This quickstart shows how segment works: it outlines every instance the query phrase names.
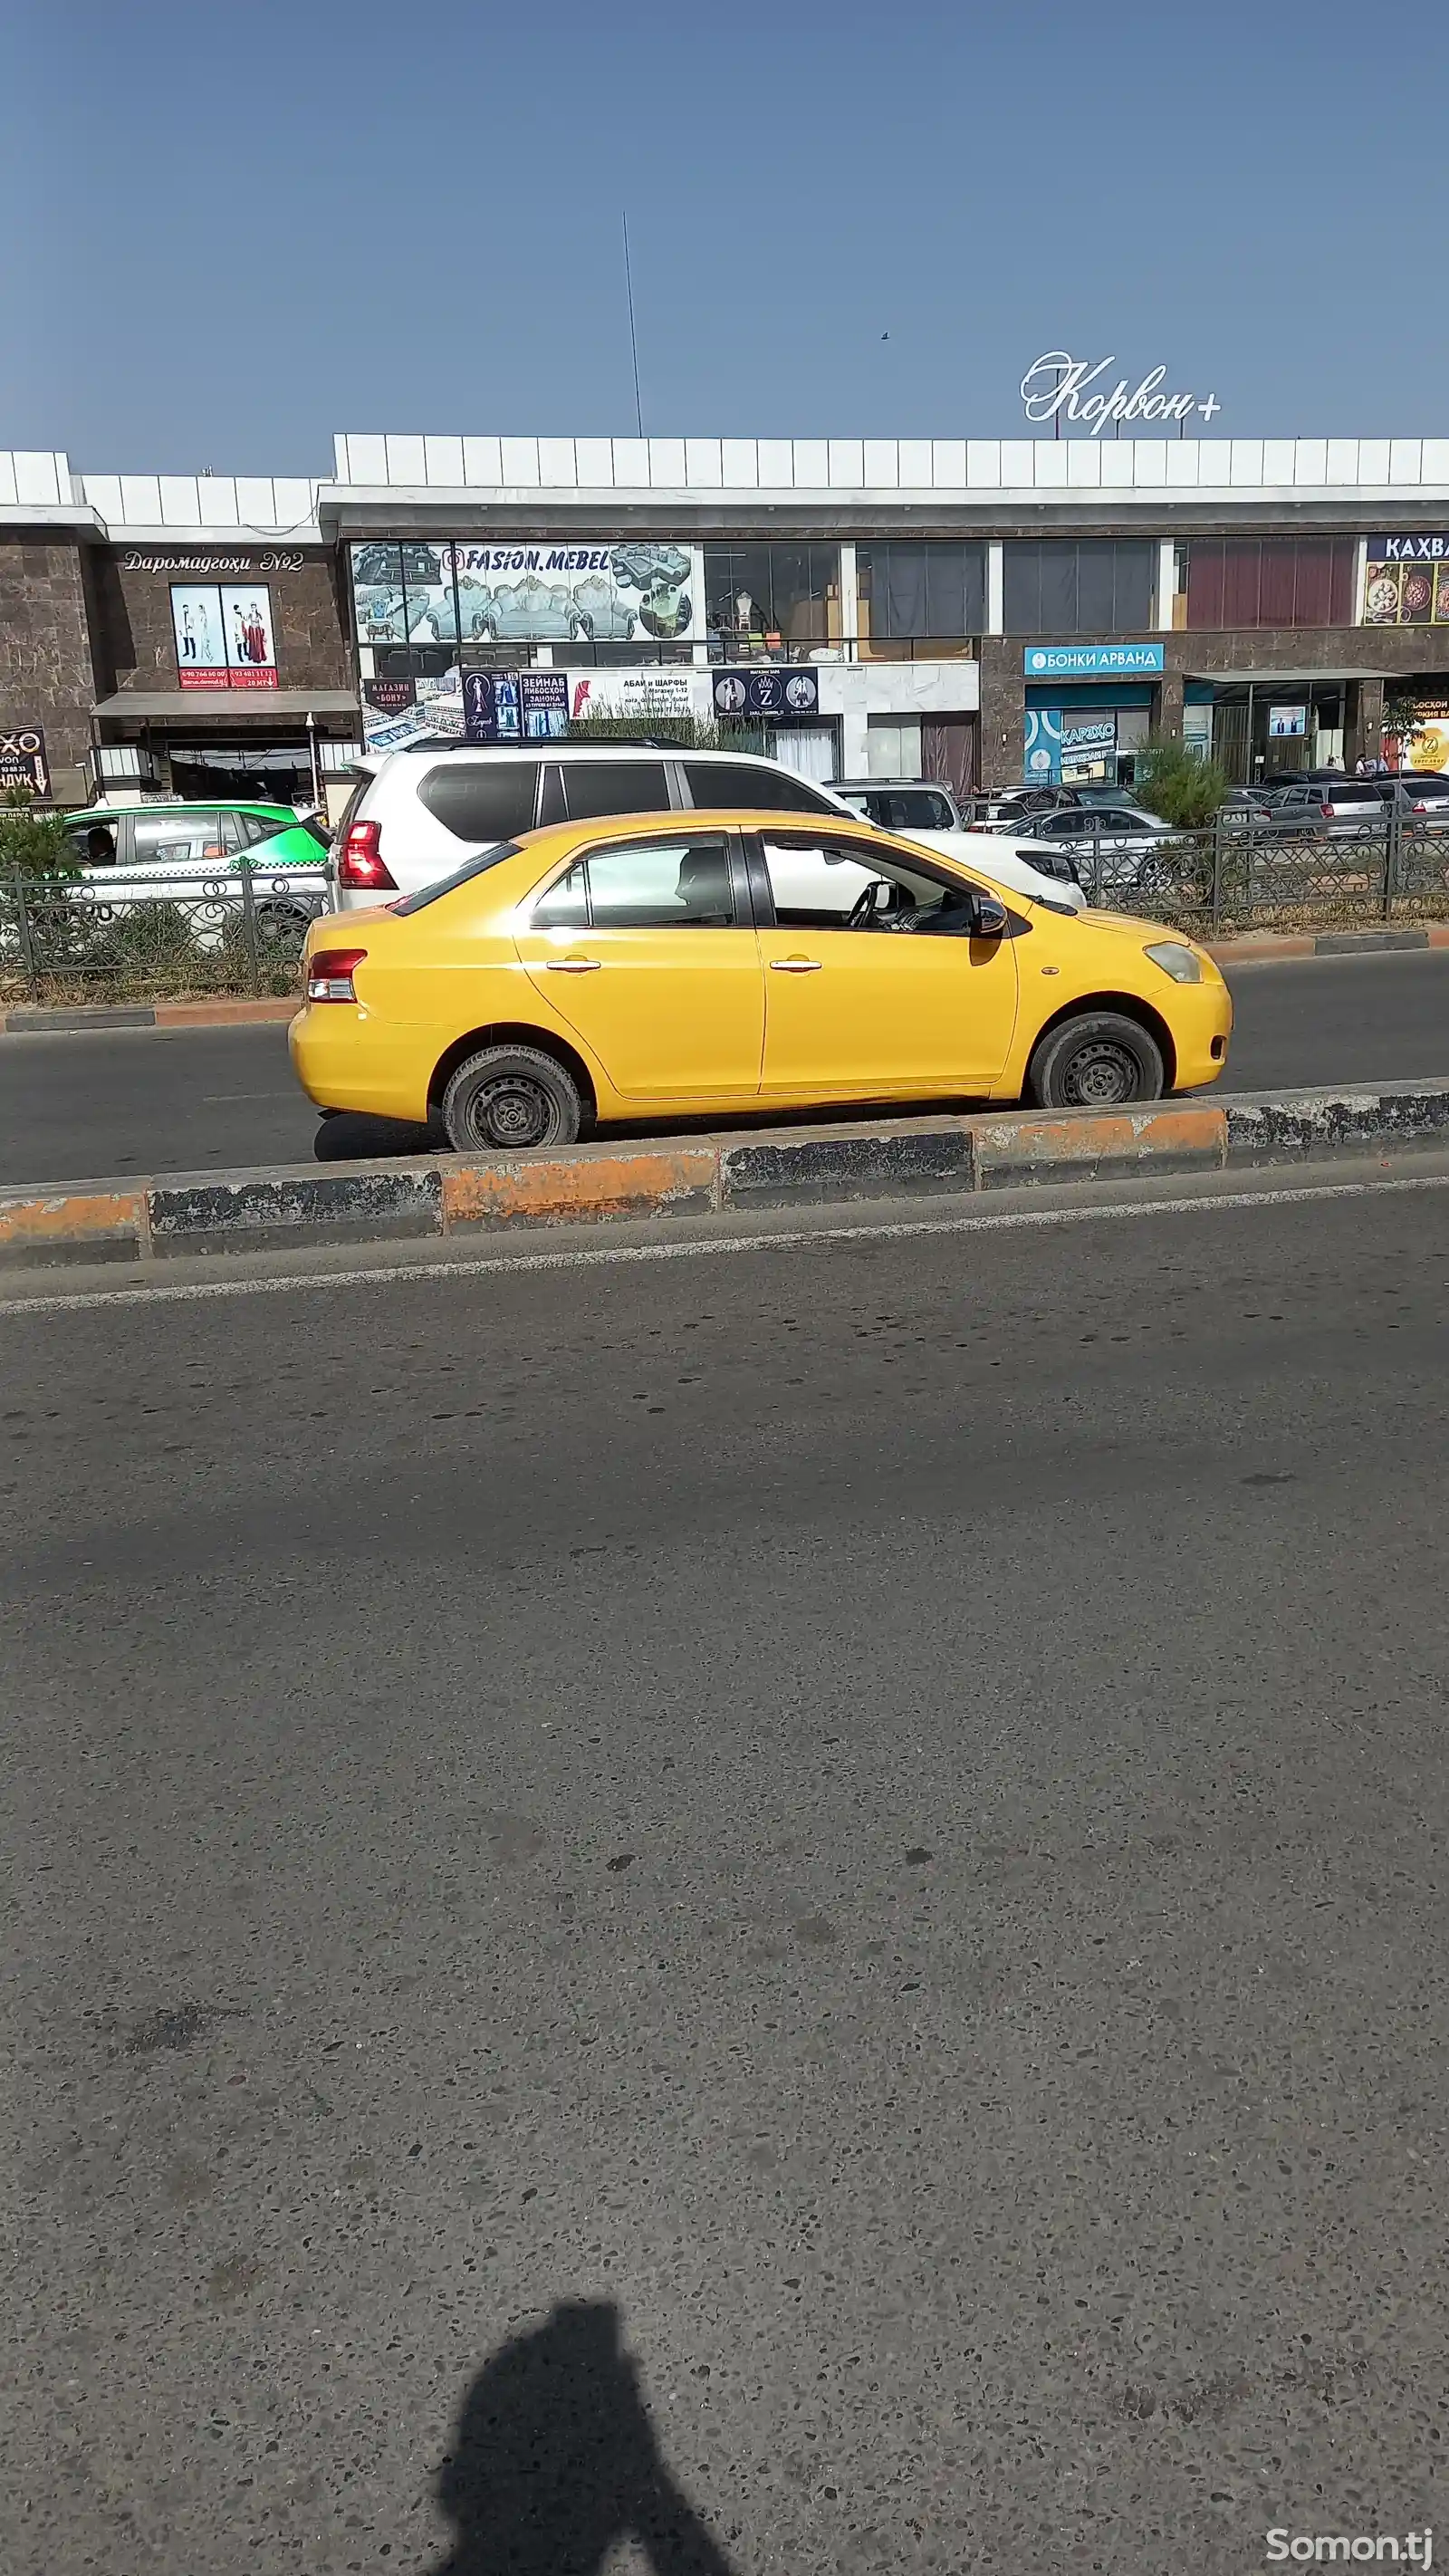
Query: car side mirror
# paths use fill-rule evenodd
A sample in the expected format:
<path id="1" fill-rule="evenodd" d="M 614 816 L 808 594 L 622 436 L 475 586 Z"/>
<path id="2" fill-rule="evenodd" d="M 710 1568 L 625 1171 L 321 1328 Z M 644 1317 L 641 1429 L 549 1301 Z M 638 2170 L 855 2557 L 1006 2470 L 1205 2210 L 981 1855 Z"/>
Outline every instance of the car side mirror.
<path id="1" fill-rule="evenodd" d="M 1005 907 L 995 899 L 984 893 L 978 893 L 975 898 L 973 936 L 985 938 L 1000 938 L 1008 932 L 1009 917 Z"/>

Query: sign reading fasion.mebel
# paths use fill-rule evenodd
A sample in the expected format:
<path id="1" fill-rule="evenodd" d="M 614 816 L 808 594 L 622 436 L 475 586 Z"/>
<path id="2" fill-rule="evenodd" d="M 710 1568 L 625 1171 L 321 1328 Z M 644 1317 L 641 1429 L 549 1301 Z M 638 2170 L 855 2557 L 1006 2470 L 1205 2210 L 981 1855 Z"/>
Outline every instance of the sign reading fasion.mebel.
<path id="1" fill-rule="evenodd" d="M 1111 355 L 1091 365 L 1059 351 L 1044 353 L 1035 360 L 1021 381 L 1020 393 L 1027 420 L 1038 426 L 1057 419 L 1085 426 L 1095 438 L 1110 424 L 1154 424 L 1169 421 L 1183 423 L 1195 412 L 1209 425 L 1222 407 L 1213 393 L 1201 396 L 1191 391 L 1163 391 L 1167 368 L 1159 364 L 1133 387 L 1125 376 L 1110 384 L 1104 381 L 1116 361 Z"/>

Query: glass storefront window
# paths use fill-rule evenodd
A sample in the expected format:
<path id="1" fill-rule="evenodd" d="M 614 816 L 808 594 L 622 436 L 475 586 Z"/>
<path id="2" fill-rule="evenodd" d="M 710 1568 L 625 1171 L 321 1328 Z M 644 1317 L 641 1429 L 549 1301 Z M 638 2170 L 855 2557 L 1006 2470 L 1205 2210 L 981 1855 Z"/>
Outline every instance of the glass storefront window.
<path id="1" fill-rule="evenodd" d="M 1186 622 L 1188 629 L 1285 628 L 1321 628 L 1350 625 L 1353 620 L 1356 544 L 1353 538 L 1193 538 L 1186 549 Z"/>
<path id="2" fill-rule="evenodd" d="M 1152 631 L 1154 581 L 1158 549 L 1155 540 L 1008 541 L 1004 546 L 1004 627 L 1007 634 L 1049 637 L 1143 635 Z"/>
<path id="3" fill-rule="evenodd" d="M 839 552 L 835 546 L 809 544 L 733 543 L 704 546 L 706 606 L 711 657 L 726 661 L 772 657 L 799 659 L 840 643 Z"/>
<path id="4" fill-rule="evenodd" d="M 986 547 L 984 543 L 937 541 L 903 542 L 894 540 L 857 546 L 858 632 L 862 653 L 879 658 L 910 658 L 910 646 L 918 639 L 928 639 L 941 654 L 964 654 L 984 627 L 986 616 Z"/>

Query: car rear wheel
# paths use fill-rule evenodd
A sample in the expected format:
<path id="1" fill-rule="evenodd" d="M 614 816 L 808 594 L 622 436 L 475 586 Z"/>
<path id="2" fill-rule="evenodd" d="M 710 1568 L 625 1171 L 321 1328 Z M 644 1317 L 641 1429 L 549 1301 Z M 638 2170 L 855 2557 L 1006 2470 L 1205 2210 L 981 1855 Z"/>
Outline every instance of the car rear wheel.
<path id="1" fill-rule="evenodd" d="M 1056 1108 L 1079 1107 L 1108 1110 L 1162 1097 L 1165 1084 L 1164 1056 L 1153 1037 L 1137 1023 L 1121 1015 L 1105 1012 L 1082 1014 L 1055 1027 L 1037 1044 L 1028 1069 L 1024 1096 L 1032 1105 Z"/>
<path id="2" fill-rule="evenodd" d="M 442 1121 L 454 1151 L 519 1152 L 573 1144 L 580 1134 L 583 1112 L 579 1091 L 566 1068 L 542 1051 L 522 1046 L 499 1046 L 481 1050 L 458 1067 L 447 1084 L 442 1101 Z"/>

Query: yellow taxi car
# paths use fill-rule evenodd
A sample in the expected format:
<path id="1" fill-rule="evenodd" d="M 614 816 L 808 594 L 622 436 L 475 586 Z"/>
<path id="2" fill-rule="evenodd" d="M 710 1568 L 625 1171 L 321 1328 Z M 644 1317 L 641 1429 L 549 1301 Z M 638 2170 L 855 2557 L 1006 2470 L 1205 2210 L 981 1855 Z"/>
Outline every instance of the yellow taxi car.
<path id="1" fill-rule="evenodd" d="M 1179 933 L 1132 917 L 1060 911 L 993 884 L 990 874 L 846 818 L 724 810 L 663 813 L 547 827 L 472 857 L 452 875 L 381 909 L 325 917 L 312 924 L 305 947 L 306 1003 L 290 1025 L 292 1064 L 318 1107 L 442 1123 L 455 1150 L 508 1151 L 562 1145 L 611 1120 L 970 1098 L 1107 1109 L 1213 1083 L 1224 1069 L 1233 1005 L 1214 961 Z"/>

